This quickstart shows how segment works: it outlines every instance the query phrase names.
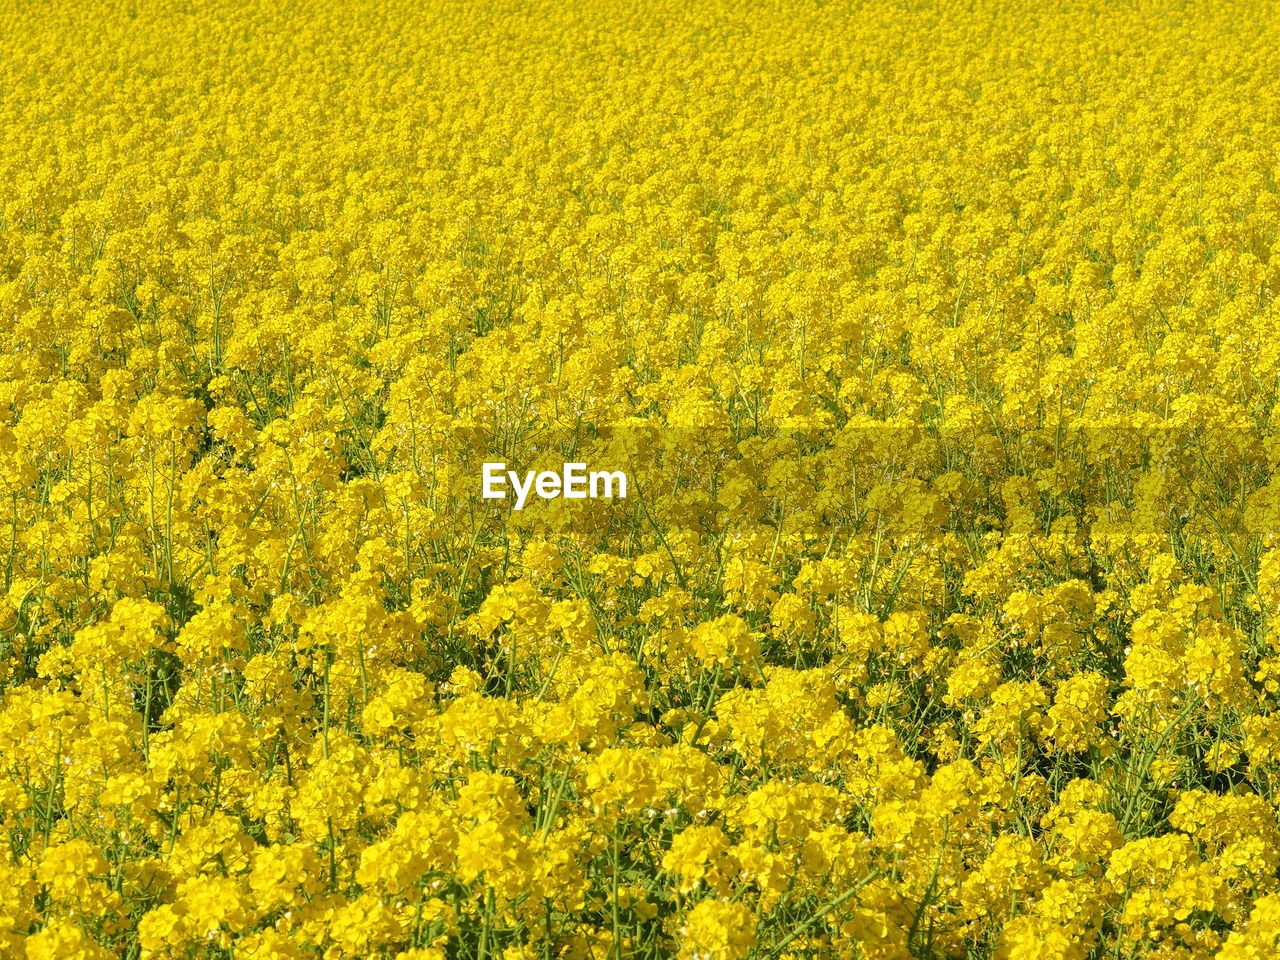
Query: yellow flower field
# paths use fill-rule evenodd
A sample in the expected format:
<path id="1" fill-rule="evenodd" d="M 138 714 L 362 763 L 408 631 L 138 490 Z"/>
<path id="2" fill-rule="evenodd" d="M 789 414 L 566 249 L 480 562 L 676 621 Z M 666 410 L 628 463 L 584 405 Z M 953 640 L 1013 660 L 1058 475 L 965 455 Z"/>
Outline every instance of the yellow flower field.
<path id="1" fill-rule="evenodd" d="M 1280 12 L 1272 4 L 1179 0 L 859 0 L 331 0 L 0 1 L 0 960 L 660 960 L 1123 960 L 1280 957 L 1280 478 L 1280 254 Z M 576 463 L 626 474 L 626 497 L 497 499 L 481 495 L 485 463 L 523 473 Z"/>

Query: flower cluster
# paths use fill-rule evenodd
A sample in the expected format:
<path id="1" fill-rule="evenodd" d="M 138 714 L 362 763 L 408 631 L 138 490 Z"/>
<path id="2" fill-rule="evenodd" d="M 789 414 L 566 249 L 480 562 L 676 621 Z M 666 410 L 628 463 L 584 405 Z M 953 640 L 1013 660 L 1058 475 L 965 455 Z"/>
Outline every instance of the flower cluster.
<path id="1" fill-rule="evenodd" d="M 835 0 L 466 0 L 429 4 L 392 0 L 88 0 L 0 6 L 0 957 L 36 960 L 759 960 L 920 958 L 1262 960 L 1280 953 L 1280 350 L 1278 23 L 1272 4 Z M 520 474 L 575 463 L 628 475 L 626 499 L 484 500 L 481 465 L 501 461 Z"/>

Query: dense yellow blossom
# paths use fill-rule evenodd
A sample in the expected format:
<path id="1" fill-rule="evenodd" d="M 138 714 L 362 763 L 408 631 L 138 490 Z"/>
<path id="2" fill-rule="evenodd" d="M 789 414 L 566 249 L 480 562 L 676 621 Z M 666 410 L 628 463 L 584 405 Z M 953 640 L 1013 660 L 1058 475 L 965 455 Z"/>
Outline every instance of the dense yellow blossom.
<path id="1" fill-rule="evenodd" d="M 801 959 L 1262 960 L 1280 955 L 1280 320 L 1279 15 L 1269 2 L 706 0 L 340 0 L 88 0 L 80 4 L 0 1 L 0 958 L 39 960 L 797 960 Z M 514 502 L 482 497 L 483 465 L 501 461 L 518 477 L 575 463 L 627 475 L 627 495 Z"/>

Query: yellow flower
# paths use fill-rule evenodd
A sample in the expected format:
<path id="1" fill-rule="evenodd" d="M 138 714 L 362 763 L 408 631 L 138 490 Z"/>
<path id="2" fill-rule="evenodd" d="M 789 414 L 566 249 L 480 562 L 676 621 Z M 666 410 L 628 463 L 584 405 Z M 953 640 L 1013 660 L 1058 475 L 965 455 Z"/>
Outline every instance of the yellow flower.
<path id="1" fill-rule="evenodd" d="M 743 903 L 717 900 L 702 900 L 688 912 L 680 928 L 678 956 L 683 960 L 739 960 L 746 957 L 756 943 L 756 917 Z"/>

